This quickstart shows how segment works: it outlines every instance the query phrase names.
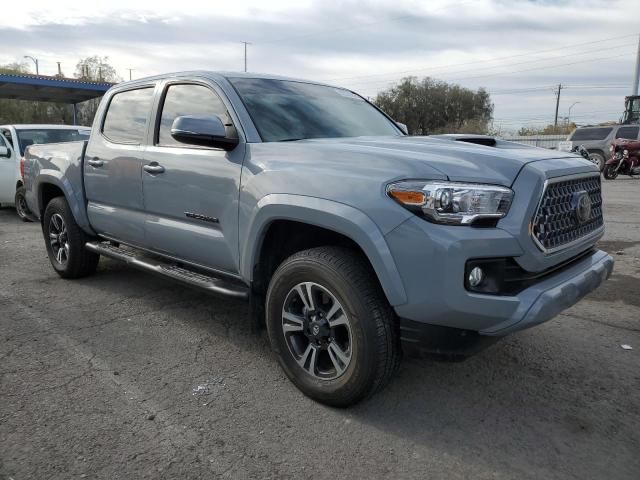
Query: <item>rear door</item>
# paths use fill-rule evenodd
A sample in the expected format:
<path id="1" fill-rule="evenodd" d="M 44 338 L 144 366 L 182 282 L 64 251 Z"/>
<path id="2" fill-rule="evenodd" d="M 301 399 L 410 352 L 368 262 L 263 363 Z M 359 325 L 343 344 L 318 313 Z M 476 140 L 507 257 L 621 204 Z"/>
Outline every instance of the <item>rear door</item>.
<path id="1" fill-rule="evenodd" d="M 235 149 L 229 152 L 219 149 L 182 144 L 171 137 L 170 130 L 175 117 L 185 115 L 218 115 L 226 125 L 233 124 L 221 91 L 211 84 L 192 81 L 170 81 L 163 85 L 157 109 L 157 116 L 153 143 L 145 153 L 145 164 L 163 170 L 157 173 L 145 171 L 143 166 L 143 190 L 147 215 L 146 230 L 150 246 L 155 251 L 197 265 L 232 274 L 238 273 L 238 252 L 237 233 L 239 184 L 245 145 L 242 141 Z"/>
<path id="2" fill-rule="evenodd" d="M 83 165 L 88 217 L 93 228 L 105 237 L 142 247 L 146 246 L 144 231 L 144 210 L 141 175 L 148 130 L 153 102 L 155 83 L 116 92 L 110 98 L 100 126 L 93 131 L 86 151 Z"/>

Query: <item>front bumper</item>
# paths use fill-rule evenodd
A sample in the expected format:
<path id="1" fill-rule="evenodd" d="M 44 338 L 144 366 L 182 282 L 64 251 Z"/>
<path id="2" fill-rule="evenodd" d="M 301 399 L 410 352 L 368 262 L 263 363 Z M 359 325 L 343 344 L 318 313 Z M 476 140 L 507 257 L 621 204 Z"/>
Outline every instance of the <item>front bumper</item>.
<path id="1" fill-rule="evenodd" d="M 418 218 L 407 221 L 388 234 L 386 239 L 403 281 L 408 300 L 406 304 L 394 306 L 397 315 L 414 329 L 417 323 L 447 327 L 476 333 L 482 336 L 501 336 L 536 325 L 549 320 L 599 286 L 612 272 L 614 261 L 606 252 L 596 250 L 593 254 L 582 257 L 558 271 L 546 275 L 533 285 L 512 296 L 489 295 L 469 292 L 463 287 L 466 260 L 473 258 L 520 257 L 524 254 L 520 244 L 514 236 L 500 228 L 487 229 L 454 227 L 431 224 Z"/>

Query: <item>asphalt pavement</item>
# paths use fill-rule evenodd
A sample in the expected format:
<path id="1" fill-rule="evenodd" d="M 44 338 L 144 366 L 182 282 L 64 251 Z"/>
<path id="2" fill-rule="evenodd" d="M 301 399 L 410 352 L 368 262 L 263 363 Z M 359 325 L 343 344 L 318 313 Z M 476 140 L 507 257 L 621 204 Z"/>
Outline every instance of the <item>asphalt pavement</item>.
<path id="1" fill-rule="evenodd" d="M 602 287 L 557 318 L 539 327 L 512 335 L 462 364 L 408 359 L 393 382 L 372 399 L 346 410 L 329 408 L 305 398 L 284 376 L 270 351 L 265 332 L 252 330 L 245 303 L 206 295 L 103 258 L 95 275 L 81 280 L 61 280 L 49 265 L 39 224 L 21 222 L 11 209 L 0 209 L 0 479 L 99 478 L 107 479 L 276 478 L 556 479 L 639 479 L 640 471 L 640 180 L 621 179 L 604 184 L 606 235 L 600 245 L 617 259 L 614 276 Z"/>

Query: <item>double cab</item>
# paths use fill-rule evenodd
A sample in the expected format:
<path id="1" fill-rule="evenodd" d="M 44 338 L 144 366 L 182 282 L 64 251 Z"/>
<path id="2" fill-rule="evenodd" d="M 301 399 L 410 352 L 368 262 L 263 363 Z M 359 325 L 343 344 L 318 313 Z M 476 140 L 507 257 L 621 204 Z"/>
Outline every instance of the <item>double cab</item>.
<path id="1" fill-rule="evenodd" d="M 350 90 L 308 81 L 262 75 L 202 71 L 162 75 L 115 85 L 102 99 L 88 141 L 28 147 L 24 174 L 28 207 L 41 220 L 46 248 L 54 270 L 63 278 L 79 278 L 95 272 L 102 255 L 207 291 L 248 299 L 251 317 L 264 320 L 273 349 L 286 375 L 306 395 L 330 405 L 348 406 L 376 392 L 387 383 L 397 369 L 402 353 L 426 353 L 463 358 L 511 333 L 545 322 L 599 286 L 612 272 L 613 259 L 595 246 L 604 229 L 599 170 L 594 164 L 570 153 L 539 149 L 478 135 L 412 136 L 377 107 Z"/>

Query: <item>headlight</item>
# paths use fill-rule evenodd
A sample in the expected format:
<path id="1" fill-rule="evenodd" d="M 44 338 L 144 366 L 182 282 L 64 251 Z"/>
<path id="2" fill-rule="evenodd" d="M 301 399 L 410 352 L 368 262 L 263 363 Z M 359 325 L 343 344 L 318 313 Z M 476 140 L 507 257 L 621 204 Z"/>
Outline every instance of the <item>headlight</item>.
<path id="1" fill-rule="evenodd" d="M 610 145 L 609 149 L 612 153 L 614 150 L 614 146 L 612 145 Z"/>
<path id="2" fill-rule="evenodd" d="M 388 185 L 387 190 L 388 195 L 407 208 L 433 222 L 438 223 L 460 225 L 470 225 L 482 219 L 492 219 L 496 221 L 507 214 L 513 197 L 513 191 L 508 188 L 494 185 L 474 184 L 440 181 L 402 181 Z"/>

